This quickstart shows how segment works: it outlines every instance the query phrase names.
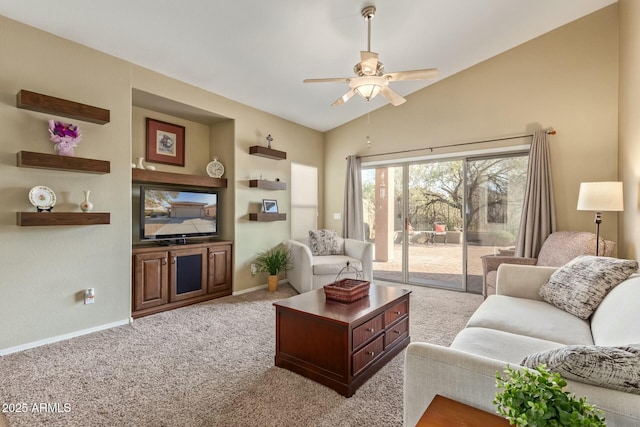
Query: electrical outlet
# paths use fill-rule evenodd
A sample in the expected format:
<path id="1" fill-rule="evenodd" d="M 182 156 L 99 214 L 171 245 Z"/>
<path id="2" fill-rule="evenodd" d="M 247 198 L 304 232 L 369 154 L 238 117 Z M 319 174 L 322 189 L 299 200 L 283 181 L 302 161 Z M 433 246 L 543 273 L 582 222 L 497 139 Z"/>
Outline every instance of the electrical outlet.
<path id="1" fill-rule="evenodd" d="M 95 301 L 95 289 L 93 288 L 87 288 L 86 290 L 85 288 L 84 299 L 84 304 L 93 304 Z"/>
<path id="2" fill-rule="evenodd" d="M 253 276 L 257 275 L 258 271 L 257 270 L 257 265 L 252 263 L 250 267 L 251 267 L 251 275 Z"/>

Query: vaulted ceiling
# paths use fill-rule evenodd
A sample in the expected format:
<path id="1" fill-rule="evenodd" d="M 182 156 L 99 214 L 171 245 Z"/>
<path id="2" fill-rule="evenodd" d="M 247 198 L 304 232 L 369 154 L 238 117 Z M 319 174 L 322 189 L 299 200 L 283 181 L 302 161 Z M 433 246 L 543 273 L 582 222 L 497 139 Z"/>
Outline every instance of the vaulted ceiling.
<path id="1" fill-rule="evenodd" d="M 0 14 L 218 94 L 236 101 L 317 130 L 326 131 L 388 104 L 380 95 L 368 103 L 357 96 L 338 108 L 329 106 L 349 89 L 346 83 L 303 83 L 304 78 L 353 77 L 353 66 L 360 61 L 360 51 L 367 50 L 367 25 L 360 13 L 364 6 L 375 5 L 377 11 L 372 23 L 371 49 L 379 54 L 387 72 L 437 67 L 440 75 L 436 80 L 391 82 L 393 89 L 404 96 L 610 4 L 617 0 L 377 0 L 351 2 L 342 0 L 324 0 L 313 2 L 306 0 L 181 0 L 112 0 L 105 2 L 73 0 L 1 0 Z"/>

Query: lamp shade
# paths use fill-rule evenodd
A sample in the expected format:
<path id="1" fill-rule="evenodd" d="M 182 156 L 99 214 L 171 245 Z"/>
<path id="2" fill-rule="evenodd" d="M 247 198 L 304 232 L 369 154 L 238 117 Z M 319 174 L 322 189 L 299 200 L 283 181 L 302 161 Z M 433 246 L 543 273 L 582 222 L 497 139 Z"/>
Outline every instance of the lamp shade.
<path id="1" fill-rule="evenodd" d="M 623 211 L 623 187 L 622 182 L 582 182 L 580 186 L 577 210 L 592 211 L 602 212 L 603 211 Z"/>

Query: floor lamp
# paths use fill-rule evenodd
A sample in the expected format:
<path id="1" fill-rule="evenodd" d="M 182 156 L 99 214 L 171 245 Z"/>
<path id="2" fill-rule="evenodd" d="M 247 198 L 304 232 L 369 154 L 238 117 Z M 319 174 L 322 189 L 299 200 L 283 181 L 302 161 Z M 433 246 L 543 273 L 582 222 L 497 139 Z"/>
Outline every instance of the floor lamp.
<path id="1" fill-rule="evenodd" d="M 588 211 L 595 211 L 595 217 L 594 221 L 596 225 L 596 256 L 599 256 L 599 227 L 602 220 L 601 213 L 604 211 L 623 211 L 623 189 L 622 182 L 582 182 L 580 186 L 577 210 Z"/>

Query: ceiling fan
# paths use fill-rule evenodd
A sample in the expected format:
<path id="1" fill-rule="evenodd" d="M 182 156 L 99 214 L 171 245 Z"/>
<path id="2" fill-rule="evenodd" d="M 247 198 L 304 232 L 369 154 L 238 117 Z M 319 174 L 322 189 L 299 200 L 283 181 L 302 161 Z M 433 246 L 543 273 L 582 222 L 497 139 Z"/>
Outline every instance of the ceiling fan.
<path id="1" fill-rule="evenodd" d="M 368 24 L 368 30 L 367 51 L 361 51 L 361 61 L 354 66 L 354 71 L 357 77 L 345 78 L 333 78 L 305 79 L 303 83 L 338 82 L 345 82 L 349 84 L 350 90 L 331 105 L 334 106 L 342 105 L 357 93 L 364 99 L 368 101 L 380 94 L 394 106 L 402 105 L 407 100 L 389 87 L 391 81 L 430 79 L 437 78 L 438 70 L 434 68 L 418 70 L 384 73 L 384 64 L 378 60 L 378 53 L 371 52 L 371 20 L 375 17 L 376 7 L 367 5 L 362 11 L 362 15 Z"/>

